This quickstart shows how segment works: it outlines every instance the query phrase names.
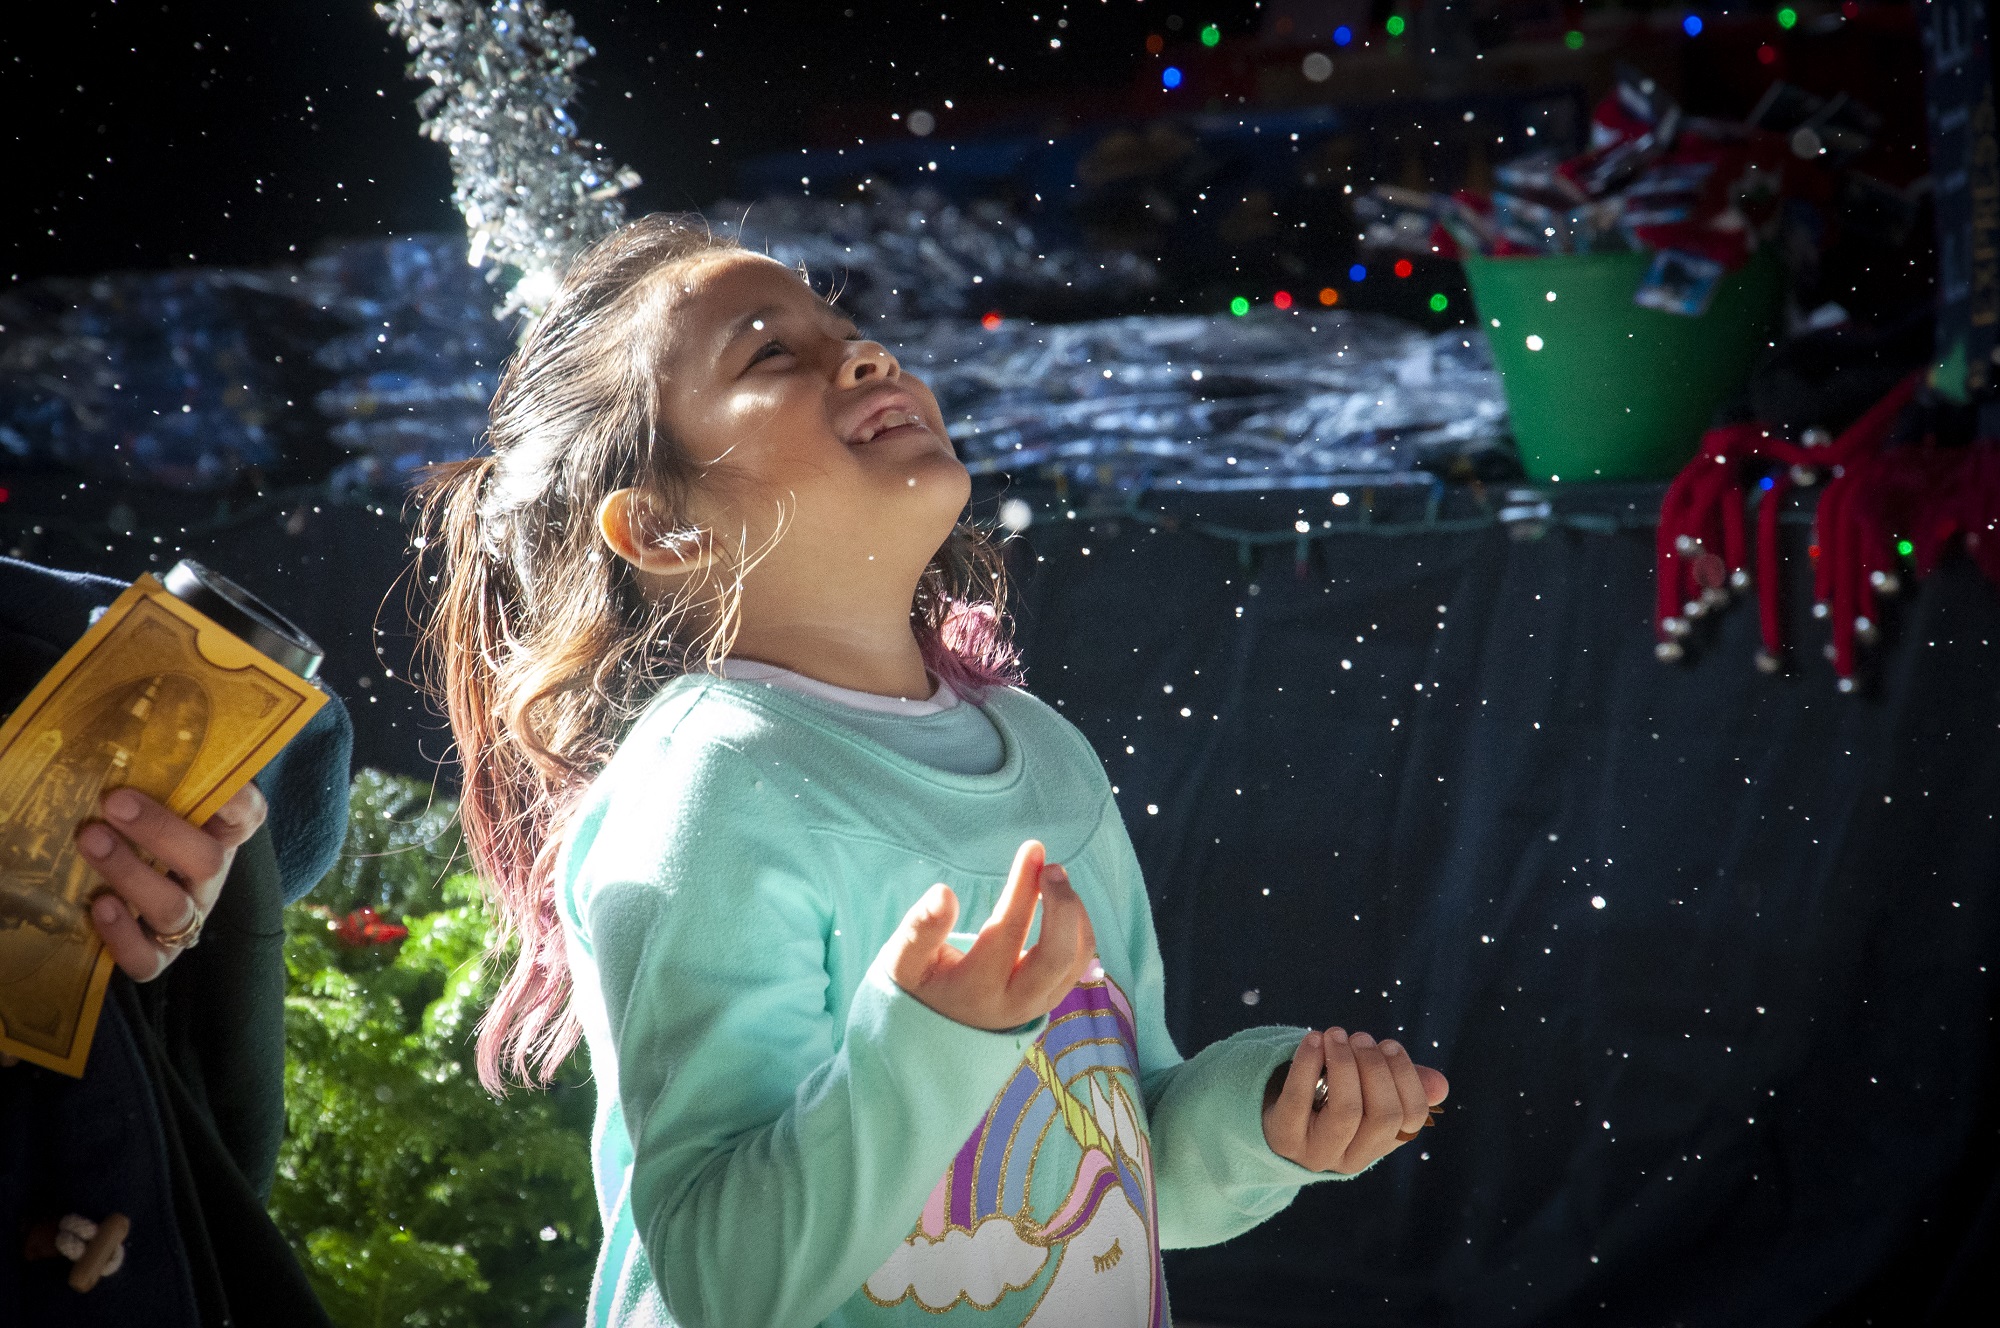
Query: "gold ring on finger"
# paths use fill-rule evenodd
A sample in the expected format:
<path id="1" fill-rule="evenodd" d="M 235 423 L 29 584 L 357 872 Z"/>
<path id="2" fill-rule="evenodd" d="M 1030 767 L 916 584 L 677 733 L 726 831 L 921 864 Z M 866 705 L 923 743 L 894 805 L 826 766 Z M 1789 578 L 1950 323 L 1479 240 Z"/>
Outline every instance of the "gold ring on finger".
<path id="1" fill-rule="evenodd" d="M 187 922 L 177 929 L 170 932 L 155 931 L 148 923 L 147 928 L 156 944 L 169 948 L 180 949 L 194 948 L 207 918 L 200 906 L 189 899 L 190 916 Z"/>

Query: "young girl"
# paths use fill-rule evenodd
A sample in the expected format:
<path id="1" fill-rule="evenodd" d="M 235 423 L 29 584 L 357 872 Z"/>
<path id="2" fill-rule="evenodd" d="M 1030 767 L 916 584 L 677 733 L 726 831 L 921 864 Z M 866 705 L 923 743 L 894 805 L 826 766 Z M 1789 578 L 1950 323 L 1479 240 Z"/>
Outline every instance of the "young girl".
<path id="1" fill-rule="evenodd" d="M 789 1328 L 820 1324 L 1159 1325 L 1169 1320 L 1159 1249 L 1225 1241 L 1283 1209 L 1305 1182 L 1359 1172 L 1421 1127 L 1446 1084 L 1393 1043 L 1336 1029 L 1252 1028 L 1183 1061 L 1164 1026 L 1161 964 L 1140 871 L 1098 760 L 1077 730 L 1023 690 L 1005 630 L 999 556 L 961 517 L 970 489 L 931 393 L 791 271 L 674 217 L 636 221 L 583 255 L 508 367 L 491 409 L 491 451 L 440 478 L 429 502 L 442 563 L 437 633 L 449 712 L 464 768 L 463 824 L 519 955 L 480 1035 L 482 1077 L 547 1075 L 584 1036 L 600 1091 L 593 1156 L 605 1232 L 588 1323 Z"/>

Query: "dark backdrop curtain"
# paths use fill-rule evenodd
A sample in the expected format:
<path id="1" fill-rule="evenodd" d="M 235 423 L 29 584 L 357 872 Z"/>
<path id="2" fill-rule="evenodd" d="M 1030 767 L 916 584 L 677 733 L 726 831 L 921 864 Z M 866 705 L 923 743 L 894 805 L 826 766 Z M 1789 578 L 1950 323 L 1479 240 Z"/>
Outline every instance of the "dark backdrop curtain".
<path id="1" fill-rule="evenodd" d="M 1990 1200 L 1995 1169 L 1994 992 L 2000 863 L 2000 600 L 1961 564 L 1904 593 L 1862 695 L 1837 694 L 1803 584 L 1791 587 L 1792 673 L 1758 674 L 1754 605 L 1709 624 L 1690 665 L 1666 667 L 1652 657 L 1652 532 L 1353 534 L 1322 543 L 1301 570 L 1287 545 L 1247 571 L 1229 543 L 1127 522 L 1035 526 L 1021 564 L 1030 684 L 1084 729 L 1108 764 L 1149 881 L 1168 971 L 1169 1018 L 1184 1054 L 1253 1022 L 1337 1023 L 1401 1037 L 1454 1084 L 1442 1124 L 1356 1182 L 1318 1186 L 1272 1223 L 1223 1247 L 1170 1255 L 1170 1288 L 1183 1317 L 1274 1324 L 1761 1324 L 1916 1321 L 1995 1301 Z M 1790 528 L 1788 566 L 1805 567 L 1806 530 Z"/>

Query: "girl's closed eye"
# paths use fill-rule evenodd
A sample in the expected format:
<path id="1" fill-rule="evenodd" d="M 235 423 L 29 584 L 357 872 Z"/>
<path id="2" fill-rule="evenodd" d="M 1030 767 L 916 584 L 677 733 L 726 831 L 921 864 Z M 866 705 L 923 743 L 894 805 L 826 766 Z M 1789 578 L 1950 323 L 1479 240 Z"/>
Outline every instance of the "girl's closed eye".
<path id="1" fill-rule="evenodd" d="M 759 347 L 753 354 L 745 368 L 752 367 L 774 356 L 793 354 L 783 340 L 774 337 Z M 857 342 L 865 339 L 859 328 L 853 328 L 843 335 L 843 340 L 849 342 Z"/>

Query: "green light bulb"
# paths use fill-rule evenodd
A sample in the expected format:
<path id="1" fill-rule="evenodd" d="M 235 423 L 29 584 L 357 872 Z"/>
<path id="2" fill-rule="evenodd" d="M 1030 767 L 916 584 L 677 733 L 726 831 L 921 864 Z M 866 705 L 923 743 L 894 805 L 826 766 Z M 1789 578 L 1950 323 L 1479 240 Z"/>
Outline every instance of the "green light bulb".
<path id="1" fill-rule="evenodd" d="M 1776 16 L 1779 26 L 1785 30 L 1789 30 L 1796 26 L 1799 16 L 1795 9 L 1788 6 L 1779 9 Z"/>
<path id="2" fill-rule="evenodd" d="M 1448 305 L 1448 298 L 1442 293 L 1434 293 L 1428 301 L 1429 307 L 1434 313 L 1441 313 L 1445 311 Z"/>
<path id="3" fill-rule="evenodd" d="M 1219 44 L 1221 34 L 1217 25 L 1211 23 L 1205 26 L 1200 30 L 1199 39 L 1204 46 L 1213 47 Z"/>
<path id="4" fill-rule="evenodd" d="M 1907 557 L 1913 554 L 1914 547 L 1913 543 L 1907 539 L 1898 540 L 1896 547 L 1899 555 Z"/>
<path id="5" fill-rule="evenodd" d="M 1579 30 L 1572 29 L 1566 33 L 1563 40 L 1566 47 L 1572 51 L 1581 50 L 1585 43 L 1584 34 Z"/>
<path id="6" fill-rule="evenodd" d="M 1251 303 L 1244 297 L 1238 296 L 1231 299 L 1229 306 L 1231 313 L 1237 316 L 1243 316 L 1247 314 Z"/>
<path id="7" fill-rule="evenodd" d="M 1406 29 L 1406 21 L 1401 15 L 1393 15 L 1386 20 L 1386 32 L 1393 37 L 1400 37 Z"/>

